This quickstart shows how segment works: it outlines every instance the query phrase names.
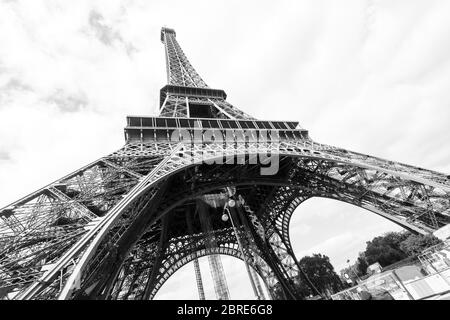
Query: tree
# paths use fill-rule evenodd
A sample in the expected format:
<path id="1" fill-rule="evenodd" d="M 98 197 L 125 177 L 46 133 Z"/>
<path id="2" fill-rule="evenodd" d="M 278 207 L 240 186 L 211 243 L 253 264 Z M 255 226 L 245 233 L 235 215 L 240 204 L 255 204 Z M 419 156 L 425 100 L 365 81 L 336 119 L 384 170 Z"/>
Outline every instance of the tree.
<path id="1" fill-rule="evenodd" d="M 372 241 L 368 241 L 366 249 L 364 253 L 366 260 L 369 265 L 374 263 L 379 262 L 382 267 L 384 267 L 404 259 L 407 258 L 407 254 L 400 248 L 401 242 L 405 240 L 409 235 L 409 233 L 401 232 L 400 233 L 394 232 L 389 232 L 382 236 L 375 237 Z"/>
<path id="2" fill-rule="evenodd" d="M 367 274 L 367 269 L 369 265 L 363 252 L 361 252 L 358 257 L 356 263 L 356 268 L 358 276 L 363 276 Z"/>
<path id="3" fill-rule="evenodd" d="M 344 268 L 340 271 L 341 277 L 341 281 L 348 287 L 350 287 L 357 284 L 359 279 L 359 275 L 357 270 L 356 269 L 355 264 L 352 265 Z"/>
<path id="4" fill-rule="evenodd" d="M 343 285 L 339 277 L 334 270 L 333 266 L 330 262 L 329 257 L 321 254 L 314 254 L 311 256 L 306 256 L 302 258 L 299 262 L 300 266 L 305 274 L 319 292 L 323 295 L 328 295 L 336 292 L 343 289 Z M 308 290 L 309 294 L 315 295 L 317 294 L 309 284 L 303 275 L 300 282 L 301 282 L 308 286 Z"/>
<path id="5" fill-rule="evenodd" d="M 303 272 L 300 272 L 299 276 L 288 280 L 294 285 L 295 289 L 294 293 L 299 299 L 304 299 L 310 296 L 315 296 L 319 294 L 322 296 L 327 296 L 338 291 L 342 290 L 347 287 L 342 283 L 340 278 L 336 273 L 329 259 L 329 257 L 321 254 L 314 254 L 311 256 L 305 256 L 298 262 Z M 285 299 L 282 289 L 280 284 L 277 284 L 272 292 L 273 299 Z"/>
<path id="6" fill-rule="evenodd" d="M 311 295 L 317 295 L 311 289 L 304 278 L 303 277 L 300 277 L 296 278 L 291 278 L 287 281 L 290 281 L 294 286 L 294 288 L 295 292 L 293 292 L 297 299 L 302 299 L 302 300 Z M 280 283 L 277 283 L 274 287 L 272 291 L 272 297 L 276 300 L 283 300 L 287 298 L 283 292 L 283 290 Z"/>
<path id="7" fill-rule="evenodd" d="M 429 235 L 420 235 L 410 234 L 406 239 L 401 242 L 400 246 L 401 250 L 408 254 L 410 256 L 414 256 L 418 255 L 427 248 L 441 243 L 441 240 L 431 234 Z"/>

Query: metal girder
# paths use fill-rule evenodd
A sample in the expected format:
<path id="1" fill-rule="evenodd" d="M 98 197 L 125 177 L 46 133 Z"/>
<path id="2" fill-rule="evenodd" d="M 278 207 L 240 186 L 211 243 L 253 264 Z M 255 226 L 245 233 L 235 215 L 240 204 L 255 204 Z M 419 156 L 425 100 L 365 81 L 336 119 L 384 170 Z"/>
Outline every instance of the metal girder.
<path id="1" fill-rule="evenodd" d="M 309 183 L 303 185 L 303 190 L 310 190 L 308 197 L 313 196 L 331 197 L 342 201 L 346 201 L 379 213 L 392 220 L 397 217 L 405 217 L 406 219 L 395 221 L 404 226 L 413 226 L 418 231 L 428 232 L 434 228 L 433 221 L 437 221 L 439 227 L 446 223 L 446 217 L 440 215 L 440 210 L 448 209 L 448 191 L 444 188 L 429 186 L 420 189 L 422 193 L 415 191 L 420 183 L 398 177 L 383 168 L 376 172 L 371 168 L 360 167 L 346 163 L 331 161 L 327 158 L 321 159 L 306 157 L 302 155 L 294 156 L 294 152 L 288 149 L 296 150 L 297 144 L 288 147 L 283 155 L 292 156 L 285 159 L 296 159 L 287 174 L 281 181 L 288 188 L 294 188 L 306 179 Z M 188 149 L 180 145 L 176 151 L 172 150 L 172 156 L 168 157 L 163 165 L 154 170 L 152 175 L 146 177 L 146 183 L 140 193 L 144 194 L 153 183 L 186 169 L 193 168 L 202 163 L 203 152 L 204 148 L 194 148 L 188 155 Z M 285 204 L 280 207 L 267 206 L 271 210 L 270 215 L 284 221 L 282 231 L 284 236 L 288 235 L 286 222 L 290 212 L 296 207 L 292 205 L 289 211 Z M 225 145 L 208 146 L 214 153 L 209 152 L 211 157 L 222 152 L 232 154 L 239 150 L 239 145 L 232 149 Z M 202 178 L 207 177 L 208 168 L 211 172 L 209 180 L 212 185 L 219 166 L 206 166 L 207 171 L 203 171 Z M 355 173 L 359 170 L 365 172 L 354 176 L 360 181 L 345 179 L 348 175 L 349 165 Z M 259 172 L 243 165 L 242 169 L 235 172 L 243 178 L 242 172 Z M 269 146 L 270 149 L 263 149 L 264 145 L 258 146 L 259 153 L 273 150 L 273 146 Z M 426 216 L 431 214 L 437 219 L 428 221 Z M 239 178 L 227 182 L 239 185 Z M 75 256 L 66 257 L 66 261 L 72 261 Z M 199 184 L 199 177 L 194 177 L 193 181 Z M 257 186 L 258 182 L 257 176 L 252 180 Z M 118 217 L 124 212 L 115 211 Z M 281 199 L 280 193 L 273 199 Z M 168 146 L 161 146 L 160 149 L 166 150 Z M 423 197 L 425 191 L 431 196 Z M 291 196 L 291 202 L 298 205 Z M 316 165 L 312 165 L 310 161 L 316 161 Z M 275 213 L 284 211 L 283 215 Z M 65 268 L 63 263 L 59 268 Z M 95 179 L 96 175 L 89 175 Z M 391 181 L 395 181 L 390 188 Z M 412 191 L 405 193 L 405 189 Z M 114 228 L 110 224 L 107 228 Z M 398 189 L 403 188 L 403 193 Z M 55 276 L 59 271 L 53 273 Z M 407 221 L 408 217 L 411 221 Z"/>
<path id="2" fill-rule="evenodd" d="M 102 159 L 101 161 L 107 165 L 119 171 L 121 171 L 126 173 L 138 179 L 142 178 L 144 176 L 141 174 L 128 169 L 115 164 L 112 162 L 106 159 Z"/>
<path id="3" fill-rule="evenodd" d="M 164 28 L 161 32 L 161 39 L 165 46 L 167 70 L 167 80 L 169 85 L 185 87 L 200 88 L 209 88 L 208 86 L 198 74 L 187 58 L 177 41 L 175 33 L 170 29 Z M 217 98 L 212 98 L 197 96 L 189 96 L 168 92 L 161 107 L 161 116 L 178 117 L 189 117 L 189 104 L 197 103 L 208 105 L 212 107 L 213 113 L 216 118 L 255 119 L 234 107 L 225 100 L 225 97 Z"/>
<path id="4" fill-rule="evenodd" d="M 75 241 L 88 231 L 92 224 L 96 224 L 103 214 L 121 198 L 139 180 L 134 176 L 124 175 L 121 166 L 105 167 L 102 161 L 98 160 L 81 169 L 18 201 L 0 211 L 2 216 L 7 215 L 9 221 L 0 226 L 2 233 L 0 239 L 3 254 L 0 260 L 0 288 L 8 283 L 8 271 L 13 261 L 17 261 L 16 265 L 21 265 L 22 273 L 28 272 L 33 275 L 35 281 L 49 271 Z M 18 285 L 7 290 L 6 294 L 20 298 L 27 288 Z M 12 217 L 15 225 L 24 225 L 23 232 L 15 232 L 11 230 L 17 230 L 11 222 Z M 52 252 L 43 259 L 42 252 Z"/>
<path id="5" fill-rule="evenodd" d="M 0 210 L 0 299 L 69 299 L 73 298 L 132 299 L 152 298 L 170 276 L 187 263 L 204 255 L 225 254 L 244 259 L 230 230 L 216 219 L 212 227 L 217 247 L 206 245 L 207 238 L 196 224 L 189 231 L 183 213 L 200 195 L 218 196 L 227 187 L 235 187 L 264 228 L 264 237 L 259 237 L 248 223 L 241 226 L 245 255 L 251 257 L 250 263 L 263 279 L 270 291 L 280 284 L 287 298 L 296 298 L 291 279 L 301 272 L 289 239 L 289 223 L 294 210 L 309 197 L 324 197 L 346 202 L 371 211 L 414 232 L 427 234 L 450 224 L 450 180 L 448 175 L 342 149 L 312 141 L 305 130 L 291 128 L 277 139 L 242 141 L 243 129 L 229 129 L 231 138 L 223 142 L 193 143 L 171 141 L 167 130 L 144 139 L 145 132 L 141 130 L 120 149 L 62 178 Z M 257 120 L 228 103 L 224 90 L 210 89 L 191 65 L 177 42 L 174 30 L 163 27 L 161 38 L 165 45 L 168 84 L 161 92 L 161 117 L 189 118 L 193 109 L 206 107 L 210 117 L 218 119 Z M 275 155 L 279 165 L 278 172 L 269 177 L 261 175 L 261 164 L 253 162 L 259 155 Z"/>
<path id="6" fill-rule="evenodd" d="M 62 201 L 66 203 L 71 203 L 75 210 L 76 210 L 81 213 L 81 218 L 86 219 L 90 221 L 98 217 L 97 215 L 96 215 L 84 205 L 82 203 L 72 200 L 71 198 L 55 187 L 51 187 L 47 189 L 51 195 L 55 197 L 57 200 Z"/>
<path id="7" fill-rule="evenodd" d="M 192 66 L 176 40 L 175 33 L 172 29 L 163 28 L 161 32 L 161 39 L 165 46 L 166 53 L 167 73 L 168 84 L 189 87 L 208 87 Z"/>

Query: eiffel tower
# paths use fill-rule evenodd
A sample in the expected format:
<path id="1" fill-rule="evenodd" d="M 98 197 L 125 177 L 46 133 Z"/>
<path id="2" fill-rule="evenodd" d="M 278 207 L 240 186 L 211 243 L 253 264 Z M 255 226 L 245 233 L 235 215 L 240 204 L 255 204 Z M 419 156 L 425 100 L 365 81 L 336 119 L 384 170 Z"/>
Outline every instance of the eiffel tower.
<path id="1" fill-rule="evenodd" d="M 208 256 L 218 299 L 228 299 L 229 295 L 219 255 L 233 256 L 244 261 L 256 296 L 263 299 L 263 285 L 271 298 L 277 289 L 285 299 L 298 299 L 293 278 L 298 277 L 312 286 L 302 271 L 293 251 L 289 234 L 289 223 L 294 210 L 304 201 L 312 197 L 325 197 L 345 202 L 368 210 L 418 234 L 444 234 L 450 222 L 450 176 L 437 172 L 374 157 L 315 142 L 296 121 L 264 121 L 253 118 L 230 104 L 224 91 L 210 88 L 193 68 L 178 43 L 174 29 L 162 28 L 161 39 L 165 47 L 168 84 L 160 90 L 160 115 L 156 117 L 128 116 L 125 131 L 125 145 L 120 149 L 81 168 L 0 210 L 0 299 L 152 299 L 168 278 L 188 262 L 194 262 L 200 298 L 204 298 L 201 274 L 198 264 L 199 257 Z"/>

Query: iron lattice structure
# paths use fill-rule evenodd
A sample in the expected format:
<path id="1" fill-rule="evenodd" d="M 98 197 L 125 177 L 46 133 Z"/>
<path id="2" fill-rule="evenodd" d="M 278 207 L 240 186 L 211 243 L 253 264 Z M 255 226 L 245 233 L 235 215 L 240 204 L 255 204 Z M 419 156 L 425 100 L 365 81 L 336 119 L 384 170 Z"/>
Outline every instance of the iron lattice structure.
<path id="1" fill-rule="evenodd" d="M 151 299 L 171 275 L 184 265 L 203 256 L 221 254 L 244 259 L 262 278 L 270 294 L 279 287 L 287 299 L 297 299 L 292 278 L 301 272 L 289 239 L 289 222 L 294 211 L 303 201 L 312 197 L 322 197 L 340 200 L 371 211 L 415 233 L 429 234 L 450 223 L 450 178 L 444 174 L 370 156 L 315 142 L 297 122 L 259 121 L 227 103 L 225 91 L 209 88 L 189 62 L 178 43 L 173 29 L 162 28 L 161 39 L 165 46 L 168 84 L 161 89 L 160 117 L 128 117 L 125 131 L 126 143 L 121 149 L 91 163 L 0 210 L 0 299 Z M 277 155 L 280 169 L 273 175 L 261 175 L 264 165 L 253 160 L 260 154 Z M 220 218 L 231 196 L 237 205 L 230 209 L 241 243 L 240 247 L 229 223 Z M 209 217 L 210 231 L 202 228 L 198 211 L 200 202 Z M 196 138 L 207 131 L 213 131 L 214 140 L 199 144 Z M 189 134 L 192 141 L 171 139 L 180 129 Z M 268 130 L 277 131 L 277 136 L 264 134 Z M 235 192 L 233 196 L 227 193 L 231 186 Z"/>

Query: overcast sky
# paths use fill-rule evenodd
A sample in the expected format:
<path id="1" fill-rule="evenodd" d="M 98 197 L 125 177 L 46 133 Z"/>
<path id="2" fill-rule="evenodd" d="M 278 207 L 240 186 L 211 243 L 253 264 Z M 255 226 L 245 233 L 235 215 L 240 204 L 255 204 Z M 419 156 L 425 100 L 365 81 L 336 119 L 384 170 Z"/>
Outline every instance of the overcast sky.
<path id="1" fill-rule="evenodd" d="M 298 120 L 314 140 L 360 152 L 443 172 L 450 173 L 450 125 L 450 1 L 426 0 L 260 1 L 124 1 L 116 0 L 94 1 L 26 1 L 0 0 L 0 208 L 94 160 L 118 149 L 124 144 L 123 130 L 126 115 L 156 115 L 158 106 L 159 90 L 166 82 L 164 53 L 159 34 L 162 26 L 175 28 L 181 46 L 203 79 L 212 87 L 226 90 L 231 104 L 258 118 L 270 120 Z M 291 238 L 298 257 L 315 252 L 327 254 L 338 271 L 345 266 L 347 259 L 354 260 L 366 241 L 383 232 L 400 229 L 391 223 L 367 211 L 331 200 L 310 199 L 298 208 L 291 222 Z M 197 298 L 192 264 L 187 265 L 169 280 L 156 298 Z M 242 263 L 232 258 L 223 258 L 232 298 L 252 298 L 252 291 Z M 207 297 L 214 298 L 206 259 L 202 259 Z"/>

